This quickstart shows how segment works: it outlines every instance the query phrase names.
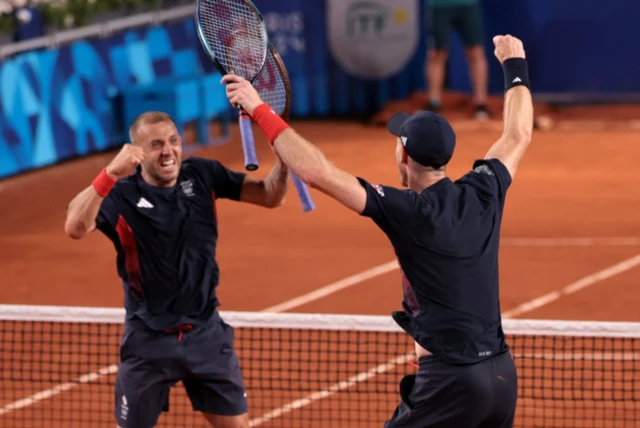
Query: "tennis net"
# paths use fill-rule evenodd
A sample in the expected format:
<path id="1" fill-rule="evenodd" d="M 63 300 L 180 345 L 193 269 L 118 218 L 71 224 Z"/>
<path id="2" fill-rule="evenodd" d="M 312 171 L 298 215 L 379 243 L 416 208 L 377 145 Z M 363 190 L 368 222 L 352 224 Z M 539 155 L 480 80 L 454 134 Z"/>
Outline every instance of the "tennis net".
<path id="1" fill-rule="evenodd" d="M 247 385 L 252 426 L 287 428 L 318 427 L 382 427 L 398 403 L 398 384 L 404 374 L 415 372 L 412 342 L 388 316 L 372 316 L 222 312 L 224 320 L 235 327 L 236 345 Z M 122 309 L 0 305 L 0 426 L 7 428 L 52 427 L 113 427 L 113 391 L 124 317 Z M 624 323 L 505 320 L 504 326 L 519 372 L 519 399 L 516 427 L 579 427 L 583 428 L 636 427 L 640 418 L 640 323 Z M 203 418 L 192 411 L 181 384 L 177 384 L 171 391 L 169 412 L 161 417 L 159 427 L 206 427 Z"/>

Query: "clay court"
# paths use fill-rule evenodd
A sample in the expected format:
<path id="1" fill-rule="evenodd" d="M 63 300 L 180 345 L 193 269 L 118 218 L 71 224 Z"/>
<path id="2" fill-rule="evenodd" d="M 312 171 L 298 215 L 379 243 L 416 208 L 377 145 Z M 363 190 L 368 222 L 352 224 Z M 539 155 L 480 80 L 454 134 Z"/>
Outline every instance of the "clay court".
<path id="1" fill-rule="evenodd" d="M 606 321 L 640 321 L 640 220 L 640 199 L 638 195 L 640 147 L 639 132 L 628 129 L 553 130 L 535 131 L 532 146 L 508 195 L 502 231 L 503 240 L 500 259 L 502 308 L 506 318 Z M 292 186 L 284 206 L 273 211 L 222 200 L 217 206 L 220 229 L 218 255 L 222 273 L 218 291 L 223 311 L 283 311 L 287 312 L 377 315 L 387 316 L 400 308 L 402 296 L 399 273 L 392 263 L 396 259 L 386 238 L 369 219 L 361 218 L 319 192 L 311 190 L 318 210 L 304 214 Z M 0 248 L 2 279 L 0 304 L 84 306 L 122 308 L 123 292 L 115 268 L 115 252 L 111 243 L 98 232 L 79 242 L 66 237 L 63 230 L 66 204 L 95 177 L 98 171 L 114 156 L 113 152 L 82 159 L 0 182 L 0 234 L 3 244 Z M 294 127 L 313 142 L 337 165 L 374 183 L 399 184 L 393 158 L 394 141 L 383 128 L 360 124 L 296 122 Z M 457 151 L 447 173 L 454 178 L 464 174 L 500 135 L 499 121 L 483 128 L 454 122 L 458 135 Z M 229 144 L 205 149 L 195 155 L 221 160 L 229 168 L 241 170 L 244 162 L 236 128 Z M 2 420 L 54 408 L 59 395 L 0 417 L 0 425 L 9 428 Z M 256 174 L 267 175 L 273 158 L 264 139 L 256 132 L 261 168 Z M 300 299 L 301 296 L 340 281 L 340 290 Z M 380 350 L 381 355 L 368 355 L 363 367 L 387 361 L 389 350 Z M 117 347 L 119 338 L 110 338 L 110 346 Z M 262 426 L 281 426 L 277 419 Z M 84 365 L 77 370 L 83 374 L 92 366 Z M 104 385 L 107 400 L 111 400 L 109 386 Z M 390 371 L 389 382 L 400 380 Z"/>

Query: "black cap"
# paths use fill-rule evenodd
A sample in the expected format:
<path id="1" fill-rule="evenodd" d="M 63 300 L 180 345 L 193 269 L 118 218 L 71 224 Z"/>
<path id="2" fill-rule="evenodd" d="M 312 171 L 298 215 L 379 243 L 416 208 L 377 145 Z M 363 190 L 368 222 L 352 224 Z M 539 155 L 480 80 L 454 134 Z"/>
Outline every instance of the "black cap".
<path id="1" fill-rule="evenodd" d="M 421 111 L 411 115 L 404 113 L 397 113 L 388 121 L 387 128 L 390 133 L 400 138 L 408 155 L 415 161 L 423 166 L 437 168 L 444 166 L 451 160 L 456 144 L 456 135 L 448 121 L 440 115 L 426 111 Z"/>

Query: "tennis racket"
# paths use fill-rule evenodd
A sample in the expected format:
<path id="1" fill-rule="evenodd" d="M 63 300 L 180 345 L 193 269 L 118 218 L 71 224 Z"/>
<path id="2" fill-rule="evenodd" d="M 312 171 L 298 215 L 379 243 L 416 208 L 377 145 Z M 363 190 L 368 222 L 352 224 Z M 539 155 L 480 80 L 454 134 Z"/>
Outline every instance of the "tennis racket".
<path id="1" fill-rule="evenodd" d="M 253 83 L 260 74 L 266 61 L 269 42 L 267 31 L 261 14 L 252 2 L 248 0 L 196 0 L 195 19 L 198 37 L 205 51 L 218 71 L 223 75 L 234 73 Z M 255 171 L 259 168 L 250 116 L 239 105 L 239 126 L 245 160 L 245 168 L 249 171 Z"/>
<path id="2" fill-rule="evenodd" d="M 291 102 L 291 94 L 289 77 L 284 64 L 279 54 L 274 47 L 270 43 L 265 65 L 260 75 L 253 84 L 259 94 L 261 99 L 270 106 L 275 113 L 282 117 L 285 121 L 289 118 Z M 308 189 L 305 183 L 298 178 L 291 170 L 290 173 L 303 208 L 303 212 L 314 211 L 315 206 Z"/>

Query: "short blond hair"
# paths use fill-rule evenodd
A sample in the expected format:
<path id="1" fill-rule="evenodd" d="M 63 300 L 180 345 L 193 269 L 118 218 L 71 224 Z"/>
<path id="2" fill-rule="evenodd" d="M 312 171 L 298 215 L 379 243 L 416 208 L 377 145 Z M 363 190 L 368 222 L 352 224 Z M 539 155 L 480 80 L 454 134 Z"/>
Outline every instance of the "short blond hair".
<path id="1" fill-rule="evenodd" d="M 137 131 L 141 127 L 145 125 L 151 125 L 163 122 L 170 122 L 176 125 L 171 116 L 166 113 L 158 111 L 151 111 L 143 113 L 134 119 L 129 128 L 129 137 L 131 142 L 134 143 L 134 136 Z"/>

